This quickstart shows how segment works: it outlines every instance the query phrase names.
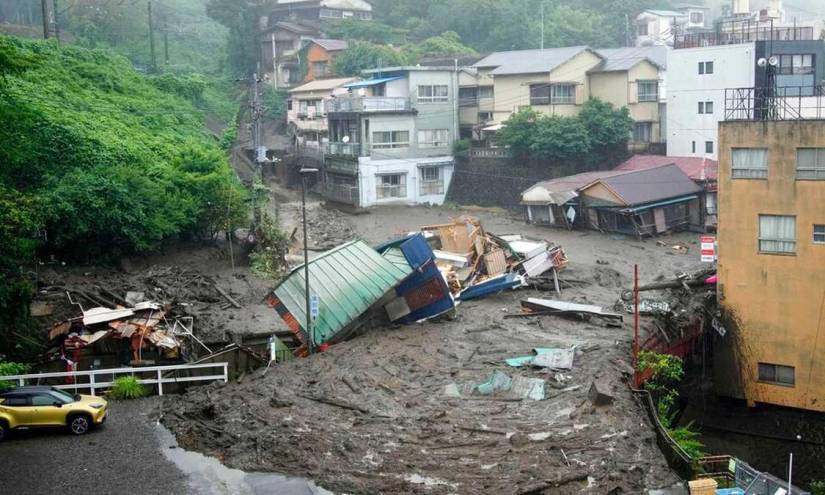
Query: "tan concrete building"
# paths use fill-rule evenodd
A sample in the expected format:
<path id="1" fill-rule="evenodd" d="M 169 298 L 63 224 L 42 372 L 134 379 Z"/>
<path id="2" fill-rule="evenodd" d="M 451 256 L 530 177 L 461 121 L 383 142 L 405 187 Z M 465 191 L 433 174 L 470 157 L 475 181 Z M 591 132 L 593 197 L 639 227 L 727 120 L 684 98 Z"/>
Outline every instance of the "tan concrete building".
<path id="1" fill-rule="evenodd" d="M 743 92 L 726 109 L 728 120 L 721 123 L 719 130 L 719 152 L 718 299 L 723 313 L 723 324 L 714 336 L 715 388 L 719 394 L 746 399 L 749 404 L 766 403 L 825 412 L 825 291 L 825 130 L 825 120 L 800 120 L 798 110 L 787 105 L 819 105 L 821 116 L 825 100 L 780 102 Z M 766 105 L 776 108 L 769 118 L 759 118 Z"/>
<path id="2" fill-rule="evenodd" d="M 463 74 L 460 80 L 460 121 L 463 136 L 482 140 L 485 135 L 497 131 L 512 114 L 528 107 L 547 115 L 576 116 L 587 99 L 599 98 L 620 107 L 627 106 L 636 124 L 631 141 L 632 151 L 646 151 L 652 143 L 663 142 L 664 84 L 667 48 L 662 46 L 633 48 L 594 50 L 584 45 L 540 50 L 525 50 L 493 53 L 472 65 L 475 72 Z"/>

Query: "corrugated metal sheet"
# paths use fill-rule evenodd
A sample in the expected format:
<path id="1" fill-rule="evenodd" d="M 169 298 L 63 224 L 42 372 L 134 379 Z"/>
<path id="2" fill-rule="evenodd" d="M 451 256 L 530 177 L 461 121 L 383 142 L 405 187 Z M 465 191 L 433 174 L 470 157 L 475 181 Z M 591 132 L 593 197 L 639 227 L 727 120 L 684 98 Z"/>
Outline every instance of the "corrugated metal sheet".
<path id="1" fill-rule="evenodd" d="M 318 316 L 314 323 L 314 341 L 316 345 L 326 342 L 346 327 L 414 271 L 407 263 L 405 270 L 401 265 L 384 258 L 378 252 L 362 241 L 352 241 L 309 261 L 309 284 L 312 293 L 317 294 L 320 300 Z M 287 323 L 304 329 L 306 318 L 304 268 L 302 264 L 293 270 L 290 274 L 273 292 L 276 310 Z"/>

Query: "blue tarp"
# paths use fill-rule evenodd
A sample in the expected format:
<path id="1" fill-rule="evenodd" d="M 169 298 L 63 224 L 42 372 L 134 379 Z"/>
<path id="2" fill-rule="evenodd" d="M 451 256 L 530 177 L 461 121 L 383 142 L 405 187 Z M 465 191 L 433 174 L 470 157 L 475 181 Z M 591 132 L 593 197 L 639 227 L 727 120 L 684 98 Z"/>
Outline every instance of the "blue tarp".
<path id="1" fill-rule="evenodd" d="M 521 286 L 524 282 L 522 277 L 517 273 L 508 273 L 503 275 L 486 280 L 468 288 L 461 292 L 459 299 L 463 301 L 479 298 L 491 294 L 497 293 L 507 289 L 514 289 Z"/>
<path id="2" fill-rule="evenodd" d="M 396 77 L 391 77 L 372 79 L 354 82 L 348 84 L 343 87 L 347 88 L 357 88 L 368 87 L 381 84 L 403 78 L 399 76 L 394 76 Z"/>

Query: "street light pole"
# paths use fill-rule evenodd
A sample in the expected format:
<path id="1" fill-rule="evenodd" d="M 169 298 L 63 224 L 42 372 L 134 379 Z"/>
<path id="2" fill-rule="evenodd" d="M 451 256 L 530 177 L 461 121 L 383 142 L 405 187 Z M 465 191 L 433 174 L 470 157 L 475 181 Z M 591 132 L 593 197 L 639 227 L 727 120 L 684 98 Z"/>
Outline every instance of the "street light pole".
<path id="1" fill-rule="evenodd" d="M 309 276 L 308 253 L 307 223 L 306 210 L 306 178 L 308 174 L 318 172 L 318 169 L 310 168 L 301 168 L 300 171 L 301 180 L 302 200 L 303 241 L 304 257 L 305 296 L 305 328 L 307 335 L 307 344 L 308 354 L 312 354 L 314 350 L 314 334 L 313 336 L 310 297 L 310 285 Z"/>

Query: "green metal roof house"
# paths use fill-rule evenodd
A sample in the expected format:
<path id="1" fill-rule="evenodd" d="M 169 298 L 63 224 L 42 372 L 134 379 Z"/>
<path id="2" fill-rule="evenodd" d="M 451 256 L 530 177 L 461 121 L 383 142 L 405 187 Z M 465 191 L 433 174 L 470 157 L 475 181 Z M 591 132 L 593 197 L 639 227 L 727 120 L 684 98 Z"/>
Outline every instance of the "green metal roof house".
<path id="1" fill-rule="evenodd" d="M 402 281 L 412 274 L 413 270 L 408 264 L 385 258 L 365 242 L 357 240 L 342 245 L 309 261 L 309 291 L 319 297 L 319 313 L 313 325 L 313 344 L 333 343 L 342 340 L 357 318 L 378 302 Z M 267 301 L 278 313 L 303 345 L 296 354 L 305 354 L 307 341 L 304 265 L 295 268 L 267 297 Z"/>

